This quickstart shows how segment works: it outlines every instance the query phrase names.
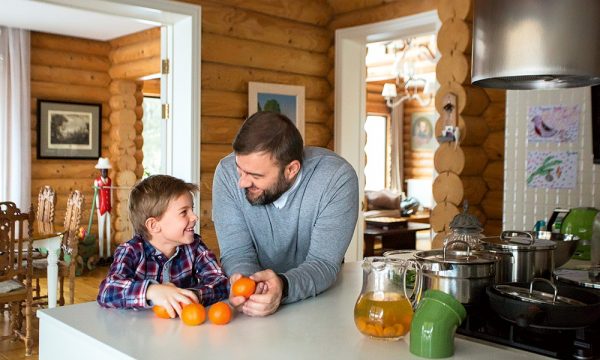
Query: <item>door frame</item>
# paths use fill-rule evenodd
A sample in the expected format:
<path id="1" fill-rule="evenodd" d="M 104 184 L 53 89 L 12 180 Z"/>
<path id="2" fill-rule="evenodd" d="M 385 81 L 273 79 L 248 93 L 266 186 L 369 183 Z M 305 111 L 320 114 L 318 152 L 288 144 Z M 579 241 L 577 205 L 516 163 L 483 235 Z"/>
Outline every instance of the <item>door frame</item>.
<path id="1" fill-rule="evenodd" d="M 362 213 L 366 206 L 364 202 L 364 177 L 365 155 L 364 150 L 365 138 L 364 125 L 366 118 L 366 67 L 365 60 L 367 43 L 397 39 L 431 33 L 437 33 L 441 23 L 435 10 L 391 20 L 336 30 L 335 37 L 335 113 L 334 132 L 335 152 L 345 158 L 354 168 L 359 178 L 359 218 L 350 245 L 345 255 L 345 261 L 356 261 L 362 259 L 364 246 L 363 236 L 364 230 L 364 218 Z"/>

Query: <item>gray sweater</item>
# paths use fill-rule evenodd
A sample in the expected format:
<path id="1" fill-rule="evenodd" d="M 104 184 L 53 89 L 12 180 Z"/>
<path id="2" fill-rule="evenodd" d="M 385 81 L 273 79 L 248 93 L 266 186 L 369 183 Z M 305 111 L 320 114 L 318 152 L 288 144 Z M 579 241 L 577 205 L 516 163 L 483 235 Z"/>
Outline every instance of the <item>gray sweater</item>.
<path id="1" fill-rule="evenodd" d="M 358 216 L 358 182 L 356 173 L 350 164 L 333 152 L 322 148 L 305 147 L 302 173 L 298 185 L 289 190 L 289 196 L 284 207 L 278 210 L 273 204 L 253 206 L 247 201 L 244 191 L 237 186 L 238 176 L 233 153 L 222 159 L 217 167 L 214 178 L 212 200 L 213 206 L 212 215 L 220 248 L 222 265 L 226 274 L 241 273 L 247 276 L 261 270 L 270 269 L 285 276 L 289 284 L 288 296 L 283 302 L 289 303 L 320 294 L 334 283 L 344 255 L 352 236 Z"/>

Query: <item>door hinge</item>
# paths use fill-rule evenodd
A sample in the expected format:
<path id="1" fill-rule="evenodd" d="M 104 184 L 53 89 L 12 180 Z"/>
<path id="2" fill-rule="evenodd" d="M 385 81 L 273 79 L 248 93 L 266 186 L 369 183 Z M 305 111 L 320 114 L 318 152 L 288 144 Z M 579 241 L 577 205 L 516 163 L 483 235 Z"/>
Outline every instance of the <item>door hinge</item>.
<path id="1" fill-rule="evenodd" d="M 162 119 L 167 120 L 169 119 L 169 104 L 166 103 L 161 105 L 161 115 Z"/>
<path id="2" fill-rule="evenodd" d="M 169 59 L 163 59 L 162 62 L 161 73 L 164 74 L 169 74 L 170 68 L 170 63 Z"/>

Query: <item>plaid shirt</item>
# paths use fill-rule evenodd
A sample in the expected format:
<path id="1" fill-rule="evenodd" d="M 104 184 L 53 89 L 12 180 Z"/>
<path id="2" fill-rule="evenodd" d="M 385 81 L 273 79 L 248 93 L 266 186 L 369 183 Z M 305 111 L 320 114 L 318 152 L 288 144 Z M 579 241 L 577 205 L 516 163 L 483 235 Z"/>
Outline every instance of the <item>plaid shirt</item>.
<path id="1" fill-rule="evenodd" d="M 100 285 L 97 301 L 101 306 L 109 308 L 147 308 L 152 306 L 146 299 L 147 287 L 152 284 L 172 282 L 177 287 L 193 290 L 203 305 L 209 305 L 224 299 L 228 298 L 228 280 L 217 261 L 215 256 L 202 241 L 199 235 L 195 234 L 193 244 L 178 246 L 174 255 L 169 259 L 155 248 L 140 235 L 135 235 L 133 239 L 121 245 L 116 249 L 113 262 L 107 276 Z"/>

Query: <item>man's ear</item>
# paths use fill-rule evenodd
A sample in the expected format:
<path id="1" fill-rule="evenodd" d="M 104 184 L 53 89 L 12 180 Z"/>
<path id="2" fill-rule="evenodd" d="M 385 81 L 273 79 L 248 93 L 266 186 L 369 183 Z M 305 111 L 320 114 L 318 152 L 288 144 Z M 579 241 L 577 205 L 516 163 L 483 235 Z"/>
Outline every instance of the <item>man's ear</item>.
<path id="1" fill-rule="evenodd" d="M 289 163 L 286 167 L 284 171 L 285 177 L 289 180 L 296 176 L 300 170 L 301 166 L 300 162 L 297 160 L 293 160 L 293 161 Z"/>
<path id="2" fill-rule="evenodd" d="M 145 225 L 147 230 L 150 234 L 154 234 L 160 232 L 160 225 L 157 219 L 153 217 L 149 217 L 145 222 Z"/>

